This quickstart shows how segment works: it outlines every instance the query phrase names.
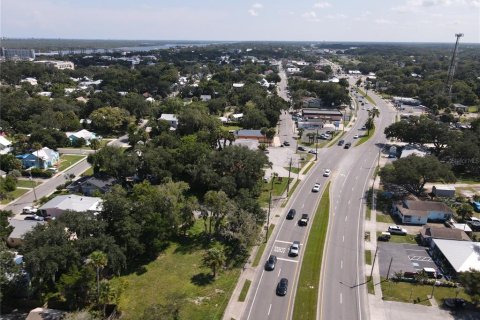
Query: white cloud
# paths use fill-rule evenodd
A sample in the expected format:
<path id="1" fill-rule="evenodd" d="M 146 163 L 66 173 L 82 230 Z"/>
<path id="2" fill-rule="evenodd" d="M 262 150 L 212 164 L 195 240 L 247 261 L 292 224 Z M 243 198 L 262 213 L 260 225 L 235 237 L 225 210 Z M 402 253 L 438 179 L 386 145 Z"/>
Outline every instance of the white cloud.
<path id="1" fill-rule="evenodd" d="M 328 2 L 321 2 L 314 4 L 313 8 L 314 7 L 315 8 L 319 8 L 321 9 L 331 7 L 331 4 Z"/>
<path id="2" fill-rule="evenodd" d="M 257 13 L 259 12 L 253 9 L 249 9 L 248 12 L 251 16 L 258 16 L 259 13 Z"/>
<path id="3" fill-rule="evenodd" d="M 374 22 L 377 24 L 388 25 L 395 24 L 397 23 L 391 20 L 388 20 L 384 18 L 378 18 L 380 19 L 376 19 Z"/>
<path id="4" fill-rule="evenodd" d="M 344 14 L 329 14 L 331 15 L 327 15 L 326 18 L 331 19 L 344 19 L 348 18 L 348 16 Z"/>
<path id="5" fill-rule="evenodd" d="M 263 8 L 263 4 L 259 3 L 254 3 L 248 11 L 248 13 L 252 16 L 258 16 L 260 12 L 260 10 L 258 10 Z"/>
<path id="6" fill-rule="evenodd" d="M 263 8 L 263 4 L 259 3 L 256 3 L 252 5 L 252 8 L 259 9 Z"/>
<path id="7" fill-rule="evenodd" d="M 316 13 L 313 11 L 309 11 L 304 13 L 303 12 L 302 17 L 309 21 L 319 21 L 319 20 Z"/>

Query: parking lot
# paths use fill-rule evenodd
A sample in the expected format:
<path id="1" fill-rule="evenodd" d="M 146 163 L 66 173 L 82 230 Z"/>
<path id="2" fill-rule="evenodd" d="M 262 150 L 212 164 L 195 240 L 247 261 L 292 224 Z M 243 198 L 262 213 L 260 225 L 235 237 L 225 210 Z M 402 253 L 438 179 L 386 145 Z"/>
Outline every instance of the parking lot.
<path id="1" fill-rule="evenodd" d="M 380 274 L 383 278 L 387 276 L 390 261 L 392 261 L 389 277 L 391 277 L 396 272 L 402 271 L 403 272 L 414 272 L 422 270 L 424 268 L 437 268 L 426 250 L 428 248 L 412 244 L 405 244 L 382 242 L 378 242 L 378 261 L 380 270 Z"/>

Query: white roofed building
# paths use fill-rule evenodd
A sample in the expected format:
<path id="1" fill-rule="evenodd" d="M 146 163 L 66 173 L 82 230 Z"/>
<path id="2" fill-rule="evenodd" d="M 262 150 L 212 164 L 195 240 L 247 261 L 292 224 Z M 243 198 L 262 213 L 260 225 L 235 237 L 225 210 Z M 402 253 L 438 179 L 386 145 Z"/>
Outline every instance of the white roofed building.
<path id="1" fill-rule="evenodd" d="M 443 272 L 452 276 L 452 277 L 456 277 L 458 273 L 471 270 L 480 271 L 480 243 L 475 242 L 437 239 L 432 239 L 433 243 L 432 256 L 440 266 Z"/>
<path id="2" fill-rule="evenodd" d="M 64 195 L 58 196 L 49 201 L 40 207 L 38 210 L 43 216 L 49 216 L 58 218 L 61 215 L 66 211 L 83 212 L 92 212 L 96 213 L 102 210 L 102 204 L 103 200 L 98 197 L 91 197 L 81 196 L 70 194 L 72 195 Z"/>
<path id="3" fill-rule="evenodd" d="M 11 145 L 12 145 L 11 141 L 10 141 L 4 137 L 5 136 L 0 135 L 0 154 L 6 154 L 10 152 L 11 150 Z"/>

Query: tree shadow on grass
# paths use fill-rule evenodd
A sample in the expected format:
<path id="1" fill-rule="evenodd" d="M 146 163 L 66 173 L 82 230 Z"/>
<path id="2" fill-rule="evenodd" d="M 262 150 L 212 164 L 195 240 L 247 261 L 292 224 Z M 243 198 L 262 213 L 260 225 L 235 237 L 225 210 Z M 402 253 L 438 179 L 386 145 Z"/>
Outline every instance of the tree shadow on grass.
<path id="1" fill-rule="evenodd" d="M 181 237 L 175 240 L 178 244 L 178 246 L 173 253 L 186 254 L 191 253 L 199 250 L 208 248 L 210 246 L 211 242 L 207 236 L 203 233 L 200 234 Z"/>
<path id="2" fill-rule="evenodd" d="M 191 277 L 191 282 L 196 285 L 199 286 L 205 286 L 212 283 L 214 280 L 214 278 L 212 274 L 200 273 Z"/>

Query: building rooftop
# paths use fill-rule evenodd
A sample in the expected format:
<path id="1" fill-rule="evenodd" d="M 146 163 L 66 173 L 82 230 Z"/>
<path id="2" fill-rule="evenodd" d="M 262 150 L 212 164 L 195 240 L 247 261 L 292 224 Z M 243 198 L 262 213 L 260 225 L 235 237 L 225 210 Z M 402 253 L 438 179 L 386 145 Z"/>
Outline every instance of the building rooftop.
<path id="1" fill-rule="evenodd" d="M 36 226 L 40 224 L 44 224 L 46 222 L 42 221 L 26 220 L 13 219 L 9 219 L 9 224 L 15 229 L 10 233 L 9 238 L 20 239 L 22 239 L 25 234 L 30 231 Z"/>
<path id="2" fill-rule="evenodd" d="M 431 237 L 435 239 L 443 239 L 463 241 L 471 241 L 467 234 L 461 229 L 449 228 L 442 226 L 438 226 L 426 225 L 421 231 L 423 236 Z"/>
<path id="3" fill-rule="evenodd" d="M 90 197 L 74 195 L 61 195 L 63 196 L 58 196 L 49 201 L 40 207 L 39 210 L 45 210 L 55 208 L 62 210 L 70 210 L 78 212 L 95 211 L 101 210 L 102 199 L 98 197 Z"/>
<path id="4" fill-rule="evenodd" d="M 449 262 L 456 272 L 461 272 L 468 271 L 471 269 L 478 271 L 480 271 L 480 243 L 464 241 L 460 241 L 439 239 L 434 239 L 433 241 L 438 248 Z"/>
<path id="5" fill-rule="evenodd" d="M 432 211 L 436 211 L 452 213 L 454 212 L 443 202 L 429 201 L 409 200 L 405 200 L 405 203 L 408 209 L 413 210 Z"/>

